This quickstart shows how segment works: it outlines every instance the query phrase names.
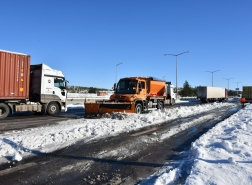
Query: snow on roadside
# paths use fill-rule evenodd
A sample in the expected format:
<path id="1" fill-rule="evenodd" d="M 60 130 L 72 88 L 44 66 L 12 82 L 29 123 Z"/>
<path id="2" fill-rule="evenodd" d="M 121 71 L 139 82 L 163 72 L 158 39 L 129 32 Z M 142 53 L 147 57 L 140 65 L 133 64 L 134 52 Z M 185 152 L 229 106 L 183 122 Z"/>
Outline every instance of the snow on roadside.
<path id="1" fill-rule="evenodd" d="M 242 109 L 225 120 L 219 123 L 193 143 L 189 152 L 187 159 L 178 163 L 177 165 L 169 166 L 169 164 L 165 164 L 164 167 L 160 169 L 154 174 L 139 184 L 151 184 L 156 185 L 173 184 L 180 176 L 182 170 L 186 170 L 189 176 L 187 178 L 185 184 L 188 185 L 215 184 L 221 185 L 232 184 L 251 184 L 252 178 L 252 168 L 251 164 L 252 158 L 252 145 L 251 141 L 252 135 L 252 105 L 248 105 L 243 109 Z M 190 163 L 190 166 L 183 165 L 186 163 Z"/>
<path id="2" fill-rule="evenodd" d="M 230 106 L 230 103 L 211 103 L 213 104 L 208 104 L 192 106 L 186 106 L 168 109 L 161 111 L 154 111 L 150 113 L 137 115 L 138 114 L 121 114 L 120 119 L 102 118 L 104 119 L 80 119 L 64 121 L 59 122 L 57 125 L 45 126 L 16 131 L 6 132 L 0 135 L 0 163 L 5 163 L 11 161 L 12 159 L 16 161 L 28 156 L 51 152 L 73 144 L 78 141 L 82 140 L 86 142 L 103 138 L 121 133 L 127 131 L 135 130 L 144 127 L 162 123 L 168 120 L 176 119 L 178 117 L 184 117 L 212 109 L 224 106 Z"/>
<path id="3" fill-rule="evenodd" d="M 200 184 L 200 182 L 204 182 L 204 184 L 251 184 L 252 176 L 251 166 L 252 156 L 252 145 L 251 141 L 252 135 L 252 105 L 248 105 L 243 109 L 233 115 L 229 118 L 223 121 L 217 125 L 199 139 L 192 144 L 191 152 L 194 159 L 194 163 L 191 173 L 185 184 Z M 208 172 L 212 172 L 206 175 L 204 175 Z M 217 177 L 216 174 L 220 174 Z"/>

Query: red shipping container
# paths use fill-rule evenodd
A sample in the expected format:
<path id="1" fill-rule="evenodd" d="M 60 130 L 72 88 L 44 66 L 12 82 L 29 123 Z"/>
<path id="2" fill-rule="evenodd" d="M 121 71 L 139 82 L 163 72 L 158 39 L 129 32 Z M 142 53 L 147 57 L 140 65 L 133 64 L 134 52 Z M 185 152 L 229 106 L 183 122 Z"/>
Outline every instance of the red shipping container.
<path id="1" fill-rule="evenodd" d="M 30 67 L 30 56 L 25 54 L 17 53 L 8 51 L 0 50 L 0 100 L 2 99 L 9 100 L 7 99 L 14 100 L 18 100 L 29 99 L 29 95 Z"/>

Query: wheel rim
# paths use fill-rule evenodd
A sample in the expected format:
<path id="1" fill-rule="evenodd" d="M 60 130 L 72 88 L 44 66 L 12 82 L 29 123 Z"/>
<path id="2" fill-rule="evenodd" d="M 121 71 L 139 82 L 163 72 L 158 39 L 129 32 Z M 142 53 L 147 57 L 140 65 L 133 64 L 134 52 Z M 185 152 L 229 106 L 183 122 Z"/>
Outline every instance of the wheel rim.
<path id="1" fill-rule="evenodd" d="M 51 106 L 51 110 L 50 108 L 51 112 L 55 112 L 56 111 L 56 107 L 55 106 Z"/>
<path id="2" fill-rule="evenodd" d="M 48 106 L 47 111 L 47 113 L 51 115 L 56 114 L 58 111 L 58 107 L 56 103 L 52 103 Z"/>
<path id="3" fill-rule="evenodd" d="M 137 105 L 136 108 L 136 113 L 139 114 L 141 113 L 141 105 Z"/>

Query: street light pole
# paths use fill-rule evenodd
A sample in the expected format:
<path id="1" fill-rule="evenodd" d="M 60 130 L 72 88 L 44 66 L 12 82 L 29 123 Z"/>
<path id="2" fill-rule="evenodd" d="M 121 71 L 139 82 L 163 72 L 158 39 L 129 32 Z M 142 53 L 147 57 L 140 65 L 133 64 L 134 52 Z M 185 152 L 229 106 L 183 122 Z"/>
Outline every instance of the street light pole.
<path id="1" fill-rule="evenodd" d="M 176 98 L 177 100 L 178 90 L 178 84 L 177 86 L 178 80 L 178 74 L 177 70 L 178 72 L 177 60 L 178 56 L 186 53 L 189 53 L 189 51 L 185 51 L 187 52 L 183 52 L 178 54 L 164 54 L 164 56 L 170 55 L 171 56 L 175 56 L 176 58 Z"/>
<path id="2" fill-rule="evenodd" d="M 217 70 L 215 71 L 206 71 L 204 72 L 208 72 L 212 73 L 212 88 L 213 86 L 213 73 L 221 70 Z"/>
<path id="3" fill-rule="evenodd" d="M 222 78 L 228 80 L 228 92 L 229 90 L 229 80 L 234 78 Z"/>
<path id="4" fill-rule="evenodd" d="M 117 81 L 117 66 L 121 64 L 122 64 L 122 62 L 117 64 L 116 65 L 116 71 L 115 84 Z"/>

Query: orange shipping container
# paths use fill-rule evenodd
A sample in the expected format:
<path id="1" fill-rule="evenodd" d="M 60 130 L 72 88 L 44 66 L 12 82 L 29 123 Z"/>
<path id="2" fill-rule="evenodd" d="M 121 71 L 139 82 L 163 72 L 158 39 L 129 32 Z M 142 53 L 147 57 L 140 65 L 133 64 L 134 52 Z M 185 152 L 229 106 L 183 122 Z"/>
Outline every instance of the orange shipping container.
<path id="1" fill-rule="evenodd" d="M 29 89 L 30 67 L 30 56 L 25 54 L 18 53 L 0 50 L 0 100 L 3 99 L 8 99 L 12 100 L 16 99 L 20 100 L 21 99 L 28 99 L 29 97 Z"/>

